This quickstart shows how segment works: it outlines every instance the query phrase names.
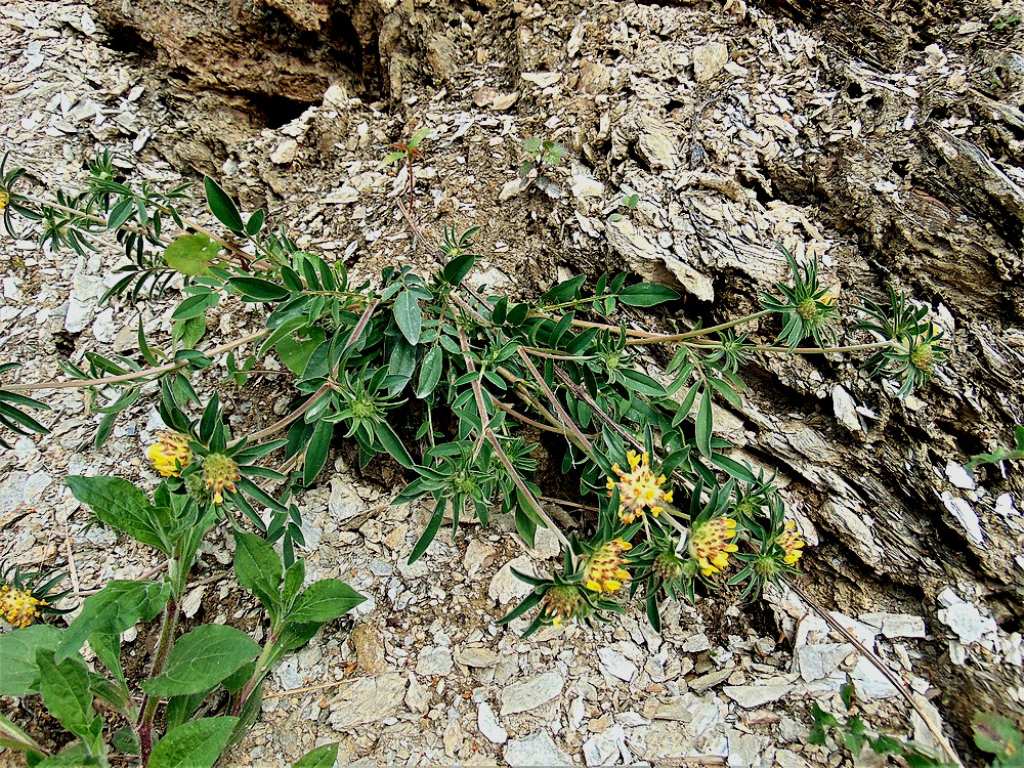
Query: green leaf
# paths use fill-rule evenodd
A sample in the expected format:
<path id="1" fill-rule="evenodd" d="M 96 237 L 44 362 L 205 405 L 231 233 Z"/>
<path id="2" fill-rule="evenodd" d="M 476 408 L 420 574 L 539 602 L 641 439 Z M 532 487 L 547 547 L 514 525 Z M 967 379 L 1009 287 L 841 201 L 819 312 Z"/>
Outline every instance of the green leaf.
<path id="1" fill-rule="evenodd" d="M 274 348 L 281 360 L 290 371 L 297 375 L 301 375 L 306 368 L 312 355 L 323 342 L 325 337 L 324 332 L 318 328 L 311 328 L 309 332 L 309 339 L 298 340 L 290 336 L 279 340 Z"/>
<path id="2" fill-rule="evenodd" d="M 333 768 L 337 758 L 338 748 L 338 744 L 332 743 L 317 748 L 309 752 L 293 765 L 293 768 Z"/>
<path id="3" fill-rule="evenodd" d="M 415 463 L 400 439 L 388 423 L 384 422 L 378 422 L 374 424 L 374 432 L 378 440 L 385 450 L 400 464 L 407 469 L 411 469 L 415 468 Z"/>
<path id="4" fill-rule="evenodd" d="M 414 546 L 408 560 L 408 564 L 412 564 L 422 556 L 434 539 L 438 531 L 443 520 L 444 513 L 447 503 L 447 499 L 443 497 L 437 501 L 434 511 L 427 525 Z"/>
<path id="5" fill-rule="evenodd" d="M 78 652 L 87 639 L 96 632 L 119 634 L 141 621 L 150 621 L 162 610 L 170 595 L 169 586 L 164 582 L 130 581 L 116 580 L 110 582 L 98 593 L 86 599 L 78 616 L 64 632 L 56 651 L 56 659 L 58 663 Z"/>
<path id="6" fill-rule="evenodd" d="M 77 656 L 67 658 L 55 664 L 53 651 L 39 650 L 37 654 L 37 663 L 40 673 L 40 691 L 44 704 L 52 716 L 58 720 L 65 729 L 83 738 L 90 736 L 92 724 L 96 714 L 92 707 L 92 696 L 89 686 L 88 670 L 83 660 Z"/>
<path id="7" fill-rule="evenodd" d="M 303 485 L 310 486 L 326 462 L 329 452 L 334 425 L 326 421 L 321 421 L 316 424 L 306 449 L 303 470 Z"/>
<path id="8" fill-rule="evenodd" d="M 227 281 L 227 286 L 233 291 L 241 295 L 244 301 L 262 303 L 279 301 L 291 296 L 290 292 L 282 286 L 267 280 L 251 277 L 233 277 Z"/>
<path id="9" fill-rule="evenodd" d="M 16 725 L 4 715 L 0 713 L 0 748 L 11 749 L 29 753 L 29 757 L 34 753 L 41 757 L 44 750 L 28 733 Z"/>
<path id="10" fill-rule="evenodd" d="M 710 390 L 705 388 L 702 394 L 698 413 L 695 425 L 696 431 L 696 440 L 697 446 L 701 454 L 706 457 L 710 457 L 712 453 L 711 445 L 711 441 L 713 426 L 713 420 Z"/>
<path id="11" fill-rule="evenodd" d="M 624 288 L 619 295 L 619 300 L 624 304 L 636 307 L 650 307 L 680 298 L 679 294 L 667 286 L 657 283 L 644 282 Z"/>
<path id="12" fill-rule="evenodd" d="M 422 326 L 422 314 L 417 297 L 408 289 L 404 289 L 395 300 L 392 311 L 396 322 L 403 335 L 410 344 L 414 346 L 418 344 Z"/>
<path id="13" fill-rule="evenodd" d="M 996 755 L 1004 767 L 1024 766 L 1024 737 L 1011 719 L 994 713 L 977 713 L 972 721 L 975 745 L 981 750 Z"/>
<path id="14" fill-rule="evenodd" d="M 209 176 L 204 176 L 204 182 L 205 192 L 210 210 L 221 223 L 235 234 L 242 235 L 244 230 L 243 221 L 236 205 L 219 184 Z"/>
<path id="15" fill-rule="evenodd" d="M 219 301 L 219 297 L 217 293 L 204 291 L 204 292 L 193 295 L 181 302 L 172 314 L 171 319 L 174 321 L 184 321 L 203 316 L 208 308 L 216 305 Z"/>
<path id="16" fill-rule="evenodd" d="M 205 234 L 185 234 L 177 237 L 168 245 L 164 253 L 164 260 L 170 268 L 186 276 L 199 276 L 208 274 L 210 263 L 216 259 L 221 249 L 221 245 L 213 241 Z"/>
<path id="17" fill-rule="evenodd" d="M 61 634 L 55 627 L 45 624 L 37 624 L 29 627 L 0 634 L 0 696 L 21 696 L 38 692 L 39 680 L 39 670 L 36 659 L 37 651 L 54 651 L 60 642 Z"/>
<path id="18" fill-rule="evenodd" d="M 168 550 L 154 522 L 153 506 L 147 496 L 133 484 L 121 478 L 106 476 L 87 477 L 83 476 L 68 476 L 65 481 L 77 500 L 88 506 L 102 523 L 166 554 Z"/>
<path id="19" fill-rule="evenodd" d="M 240 585 L 254 595 L 269 612 L 275 614 L 280 604 L 279 593 L 283 573 L 281 561 L 271 544 L 256 535 L 240 531 L 235 534 L 236 548 L 234 562 L 236 577 Z"/>
<path id="20" fill-rule="evenodd" d="M 453 285 L 458 285 L 466 276 L 475 264 L 476 256 L 471 254 L 463 254 L 454 258 L 445 265 L 442 275 L 445 281 Z"/>
<path id="21" fill-rule="evenodd" d="M 661 397 L 665 395 L 665 390 L 663 386 L 649 376 L 638 371 L 628 368 L 623 368 L 620 372 L 624 379 L 623 383 L 626 387 L 644 395 L 657 397 Z"/>
<path id="22" fill-rule="evenodd" d="M 234 717 L 215 717 L 196 720 L 174 728 L 161 739 L 153 749 L 147 768 L 211 768 L 216 762 L 229 741 L 238 718 Z"/>
<path id="23" fill-rule="evenodd" d="M 287 619 L 289 623 L 326 623 L 347 613 L 366 599 L 366 598 L 341 581 L 334 579 L 325 579 L 315 583 L 299 595 Z"/>
<path id="24" fill-rule="evenodd" d="M 260 646 L 245 633 L 226 625 L 201 625 L 176 641 L 168 657 L 164 671 L 159 676 L 142 683 L 143 690 L 149 695 L 164 698 L 196 694 L 208 690 L 254 659 L 260 652 Z"/>
<path id="25" fill-rule="evenodd" d="M 433 346 L 424 357 L 421 366 L 415 396 L 420 399 L 424 399 L 432 393 L 440 380 L 443 366 L 443 350 L 438 346 Z"/>

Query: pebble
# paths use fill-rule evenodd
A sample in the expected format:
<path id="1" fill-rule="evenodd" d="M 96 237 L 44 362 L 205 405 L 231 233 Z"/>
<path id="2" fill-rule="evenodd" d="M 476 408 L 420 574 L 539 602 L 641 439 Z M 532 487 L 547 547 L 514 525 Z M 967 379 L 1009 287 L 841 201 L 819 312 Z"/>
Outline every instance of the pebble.
<path id="1" fill-rule="evenodd" d="M 560 750 L 546 731 L 539 731 L 524 738 L 510 741 L 505 748 L 504 757 L 510 768 L 559 768 L 573 766 L 570 757 Z"/>
<path id="2" fill-rule="evenodd" d="M 508 732 L 502 727 L 492 709 L 487 702 L 483 701 L 479 703 L 477 720 L 480 733 L 492 743 L 497 744 L 504 744 L 508 738 Z"/>
<path id="3" fill-rule="evenodd" d="M 561 692 L 565 682 L 564 676 L 556 672 L 547 672 L 508 686 L 501 691 L 501 715 L 504 716 L 534 709 L 557 697 Z"/>

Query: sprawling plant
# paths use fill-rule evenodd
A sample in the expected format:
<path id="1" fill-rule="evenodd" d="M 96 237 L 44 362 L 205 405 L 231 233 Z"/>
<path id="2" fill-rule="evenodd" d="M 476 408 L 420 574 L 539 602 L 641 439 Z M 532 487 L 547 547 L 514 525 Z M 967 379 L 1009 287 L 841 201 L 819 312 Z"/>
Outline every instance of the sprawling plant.
<path id="1" fill-rule="evenodd" d="M 213 179 L 204 180 L 205 201 L 221 231 L 199 224 L 181 213 L 185 189 L 155 190 L 115 178 L 106 155 L 91 165 L 85 191 L 49 199 L 24 193 L 22 169 L 0 172 L 6 227 L 13 233 L 26 224 L 47 247 L 87 250 L 98 236 L 114 236 L 124 244 L 128 264 L 105 300 L 136 301 L 169 292 L 169 275 L 183 278 L 170 338 L 160 347 L 139 328 L 137 356 L 86 355 L 84 364 L 65 363 L 62 381 L 0 384 L 0 421 L 18 433 L 46 431 L 35 417 L 46 406 L 26 393 L 55 388 L 81 387 L 99 418 L 96 443 L 106 440 L 118 415 L 144 397 L 156 396 L 166 429 L 147 453 L 163 480 L 151 502 L 121 480 L 74 478 L 70 487 L 104 521 L 166 554 L 169 572 L 165 581 L 106 588 L 129 591 L 132 609 L 108 618 L 97 594 L 59 641 L 51 628 L 35 628 L 52 646 L 24 662 L 33 671 L 43 662 L 87 681 L 94 675 L 76 654 L 82 645 L 163 613 L 163 630 L 145 703 L 137 713 L 116 671 L 111 684 L 127 719 L 137 723 L 138 749 L 152 761 L 174 730 L 153 748 L 154 701 L 166 700 L 168 724 L 183 729 L 192 714 L 214 712 L 222 699 L 230 714 L 212 718 L 222 747 L 245 719 L 269 665 L 357 599 L 339 586 L 333 609 L 313 614 L 303 608 L 302 582 L 300 518 L 291 498 L 320 479 L 334 443 L 347 440 L 363 466 L 384 456 L 404 469 L 409 481 L 395 501 L 427 500 L 433 512 L 408 557 L 413 562 L 425 553 L 448 517 L 453 538 L 467 515 L 486 523 L 492 514 L 510 515 L 523 542 L 532 545 L 539 528 L 548 528 L 562 545 L 561 565 L 545 577 L 517 574 L 534 588 L 501 622 L 523 618 L 527 635 L 546 625 L 605 620 L 636 597 L 657 629 L 664 601 L 732 587 L 753 598 L 767 584 L 791 578 L 805 545 L 771 480 L 730 455 L 731 444 L 714 430 L 717 405 L 742 406 L 742 366 L 753 356 L 869 354 L 868 369 L 905 395 L 927 380 L 946 352 L 925 308 L 893 290 L 886 305 L 868 303 L 842 346 L 838 298 L 821 285 L 816 264 L 789 259 L 792 279 L 762 297 L 760 310 L 713 326 L 660 334 L 635 328 L 637 312 L 676 301 L 674 289 L 621 275 L 601 275 L 589 289 L 585 275 L 573 277 L 528 300 L 481 294 L 466 281 L 476 263 L 473 229 L 447 228 L 437 248 L 446 264 L 432 274 L 391 266 L 372 281 L 354 282 L 341 264 L 299 248 L 259 210 L 247 216 Z M 263 652 L 229 628 L 216 629 L 237 641 L 236 667 L 216 680 L 186 672 L 196 667 L 175 642 L 177 608 L 199 539 L 216 526 L 230 526 L 236 538 L 238 579 L 264 606 L 271 625 Z M 275 354 L 290 375 L 291 408 L 284 417 L 245 436 L 230 436 L 216 395 L 203 403 L 192 382 L 227 355 L 228 385 L 244 384 L 268 354 Z M 261 307 L 265 327 L 213 348 L 199 349 L 210 307 L 238 301 Z M 65 722 L 91 754 L 102 755 L 96 714 Z M 777 326 L 778 338 L 764 343 L 751 336 L 756 324 Z M 35 692 L 48 676 L 27 671 L 20 692 Z M 570 526 L 555 525 L 552 504 L 575 512 Z M 100 640 L 97 655 L 110 670 L 117 648 Z M 542 449 L 552 458 L 545 473 L 536 461 Z M 120 489 L 102 495 L 88 490 L 98 483 Z M 168 676 L 166 666 L 181 659 L 181 674 Z M 432 243 L 409 217 L 421 243 Z"/>

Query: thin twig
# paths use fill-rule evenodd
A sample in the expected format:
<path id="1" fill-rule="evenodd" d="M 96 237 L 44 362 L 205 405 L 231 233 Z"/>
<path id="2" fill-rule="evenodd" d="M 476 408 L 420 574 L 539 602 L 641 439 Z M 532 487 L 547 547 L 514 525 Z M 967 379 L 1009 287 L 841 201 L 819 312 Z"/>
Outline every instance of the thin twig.
<path id="1" fill-rule="evenodd" d="M 917 713 L 940 745 L 957 766 L 964 767 L 957 753 L 938 727 L 899 677 L 871 650 L 867 647 L 848 629 L 839 622 L 814 598 L 804 588 L 785 578 L 784 583 L 795 593 L 834 630 L 840 634 L 858 650 L 871 664 L 875 666 Z"/>
<path id="2" fill-rule="evenodd" d="M 190 361 L 183 359 L 174 362 L 129 373 L 91 379 L 35 382 L 23 384 L 4 385 L 3 389 L 10 392 L 23 392 L 41 390 L 51 390 L 82 388 L 97 386 L 103 386 L 128 382 L 149 376 L 158 376 L 187 366 Z M 203 354 L 209 357 L 219 355 L 265 336 L 270 329 L 264 329 L 205 351 Z"/>

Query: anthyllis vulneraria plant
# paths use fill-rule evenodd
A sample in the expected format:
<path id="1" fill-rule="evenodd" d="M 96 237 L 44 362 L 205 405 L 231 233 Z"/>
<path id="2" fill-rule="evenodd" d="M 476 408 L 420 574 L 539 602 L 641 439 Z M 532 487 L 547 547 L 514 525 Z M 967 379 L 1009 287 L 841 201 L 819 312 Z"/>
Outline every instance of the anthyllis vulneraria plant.
<path id="1" fill-rule="evenodd" d="M 102 236 L 120 241 L 127 264 L 104 300 L 145 301 L 181 286 L 169 336 L 157 342 L 138 328 L 136 354 L 91 353 L 62 365 L 65 377 L 55 381 L 0 383 L 0 425 L 25 433 L 46 431 L 34 417 L 46 407 L 27 393 L 51 389 L 80 388 L 98 421 L 95 442 L 101 445 L 126 409 L 154 397 L 165 428 L 145 451 L 160 482 L 151 498 L 135 487 L 94 486 L 95 478 L 70 478 L 71 489 L 102 521 L 169 557 L 165 581 L 115 583 L 89 599 L 66 640 L 41 635 L 46 660 L 28 659 L 20 696 L 46 686 L 55 668 L 76 681 L 84 674 L 77 651 L 86 640 L 117 679 L 115 637 L 130 626 L 163 615 L 160 649 L 143 712 L 126 711 L 142 755 L 154 757 L 194 713 L 228 712 L 199 734 L 211 745 L 227 744 L 260 710 L 255 694 L 274 661 L 307 641 L 316 627 L 348 610 L 355 598 L 333 583 L 338 600 L 302 603 L 303 569 L 295 550 L 303 545 L 297 495 L 321 480 L 337 441 L 349 440 L 360 466 L 387 460 L 409 480 L 395 502 L 429 501 L 430 516 L 409 554 L 410 563 L 425 555 L 447 518 L 454 538 L 467 515 L 487 524 L 492 515 L 508 515 L 523 542 L 532 547 L 538 528 L 549 528 L 563 550 L 560 566 L 548 575 L 519 574 L 532 588 L 502 623 L 521 619 L 527 634 L 545 626 L 604 621 L 639 599 L 657 629 L 663 602 L 734 589 L 753 599 L 767 583 L 792 580 L 805 546 L 774 486 L 737 458 L 714 422 L 717 407 L 742 407 L 744 363 L 762 355 L 868 355 L 868 372 L 891 381 L 902 396 L 924 383 L 946 355 L 926 308 L 891 290 L 888 302 L 844 311 L 837 291 L 821 286 L 817 264 L 787 255 L 792 279 L 763 296 L 759 310 L 712 325 L 664 333 L 640 329 L 642 313 L 677 301 L 675 289 L 620 274 L 570 278 L 529 299 L 480 294 L 467 278 L 476 265 L 475 228 L 446 227 L 440 244 L 417 227 L 417 246 L 435 247 L 444 266 L 422 275 L 408 266 L 386 268 L 373 280 L 354 283 L 343 265 L 298 247 L 261 209 L 245 214 L 216 180 L 204 179 L 205 224 L 183 213 L 192 191 L 182 185 L 164 190 L 123 180 L 105 154 L 91 164 L 83 191 L 47 194 L 27 187 L 23 169 L 2 170 L 6 229 L 50 247 L 86 252 Z M 195 661 L 176 645 L 177 607 L 199 541 L 215 526 L 230 528 L 235 537 L 237 579 L 267 610 L 269 639 L 263 650 L 229 631 L 239 666 L 190 685 L 175 685 L 162 667 Z M 272 356 L 281 364 L 273 378 L 290 398 L 284 416 L 234 438 L 227 428 L 218 393 L 202 399 L 192 385 L 203 371 L 207 385 L 224 357 L 226 373 L 219 388 L 244 397 L 238 386 L 262 374 L 256 363 Z M 209 310 L 234 303 L 257 307 L 264 326 L 215 346 L 204 345 Z M 66 723 L 92 757 L 107 754 L 97 738 L 96 714 Z M 561 471 L 564 498 L 551 498 L 538 469 L 542 435 L 549 465 Z M 166 700 L 168 735 L 155 744 L 156 717 L 153 700 Z M 550 511 L 552 503 L 574 512 L 574 525 L 564 531 Z M 562 152 L 541 142 L 533 162 L 551 165 Z M 659 369 L 646 347 L 665 347 L 670 363 Z M 418 132 L 400 152 L 408 164 L 424 135 Z M 205 637 L 185 647 L 206 647 Z M 764 339 L 765 325 L 779 335 Z"/>

